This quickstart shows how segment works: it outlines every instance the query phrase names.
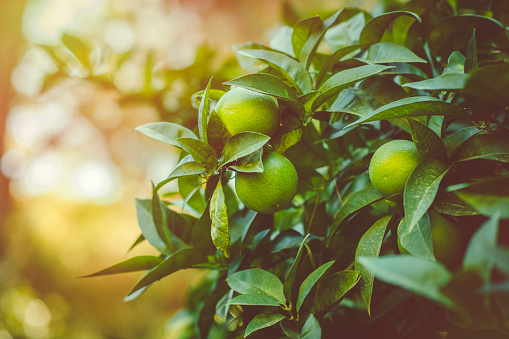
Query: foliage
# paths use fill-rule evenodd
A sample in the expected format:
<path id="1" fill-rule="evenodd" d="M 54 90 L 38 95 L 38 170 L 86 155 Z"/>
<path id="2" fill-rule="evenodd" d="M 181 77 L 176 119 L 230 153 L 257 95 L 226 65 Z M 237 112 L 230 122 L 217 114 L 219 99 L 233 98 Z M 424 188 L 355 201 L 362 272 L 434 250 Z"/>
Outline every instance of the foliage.
<path id="1" fill-rule="evenodd" d="M 411 1 L 397 10 L 374 17 L 358 8 L 343 8 L 326 19 L 312 17 L 282 28 L 268 46 L 256 43 L 239 44 L 233 48 L 241 66 L 253 73 L 223 83 L 226 89 L 234 85 L 275 97 L 280 105 L 281 124 L 271 140 L 250 132 L 230 136 L 213 108 L 224 91 L 210 86 L 193 96 L 197 104 L 199 126 L 193 130 L 166 121 L 137 127 L 138 132 L 182 149 L 181 161 L 166 180 L 155 185 L 151 199 L 136 201 L 141 234 L 137 243 L 145 239 L 161 253 L 159 259 L 149 256 L 130 259 L 94 275 L 144 270 L 145 274 L 126 297 L 129 301 L 144 292 L 150 285 L 180 269 L 197 268 L 209 270 L 209 276 L 189 294 L 188 312 L 171 321 L 187 323 L 187 337 L 279 337 L 302 338 L 332 337 L 341 330 L 342 335 L 423 338 L 439 338 L 438 332 L 448 332 L 447 338 L 482 337 L 509 337 L 508 259 L 509 163 L 509 47 L 507 7 L 496 2 L 444 1 Z M 299 176 L 298 192 L 291 206 L 274 214 L 259 214 L 244 207 L 236 196 L 232 182 L 236 172 L 260 172 L 262 151 L 282 153 L 295 165 Z M 390 140 L 413 140 L 421 159 L 407 181 L 403 193 L 385 198 L 370 185 L 367 172 L 370 159 L 378 147 Z M 459 262 L 446 265 L 435 260 L 428 212 L 434 211 L 455 219 L 465 240 Z M 182 201 L 160 199 L 158 190 L 171 180 L 178 180 Z M 402 245 L 410 254 L 399 254 L 398 234 Z"/>

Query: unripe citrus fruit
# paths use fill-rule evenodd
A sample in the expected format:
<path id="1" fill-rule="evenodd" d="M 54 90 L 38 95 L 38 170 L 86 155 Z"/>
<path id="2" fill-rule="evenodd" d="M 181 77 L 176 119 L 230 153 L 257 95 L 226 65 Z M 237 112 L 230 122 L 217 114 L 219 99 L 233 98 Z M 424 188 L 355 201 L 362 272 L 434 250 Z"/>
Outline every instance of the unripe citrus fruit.
<path id="1" fill-rule="evenodd" d="M 458 260 L 462 253 L 463 245 L 463 236 L 456 222 L 447 216 L 443 216 L 433 211 L 428 211 L 430 222 L 432 241 L 433 251 L 436 259 L 447 266 L 451 266 Z M 400 252 L 407 255 L 409 252 L 401 246 L 399 237 L 397 241 Z"/>
<path id="2" fill-rule="evenodd" d="M 234 135 L 238 133 L 247 131 L 256 132 L 270 136 L 274 135 L 279 125 L 279 110 L 277 102 L 273 97 L 239 87 L 235 87 L 223 95 L 218 102 L 215 108 L 216 112 L 230 134 Z"/>
<path id="3" fill-rule="evenodd" d="M 391 196 L 399 193 L 403 193 L 405 185 L 410 175 L 420 161 L 420 157 L 413 142 L 405 140 L 393 140 L 382 145 L 374 154 L 371 160 L 368 173 L 371 181 L 376 190 L 384 196 Z"/>
<path id="4" fill-rule="evenodd" d="M 298 178 L 296 170 L 292 163 L 285 157 L 279 154 L 272 152 L 264 155 L 262 161 L 264 170 L 260 173 L 247 173 L 237 172 L 235 182 L 235 189 L 240 200 L 249 208 L 255 211 L 268 214 L 276 212 L 283 209 L 289 205 L 293 199 L 297 190 Z"/>

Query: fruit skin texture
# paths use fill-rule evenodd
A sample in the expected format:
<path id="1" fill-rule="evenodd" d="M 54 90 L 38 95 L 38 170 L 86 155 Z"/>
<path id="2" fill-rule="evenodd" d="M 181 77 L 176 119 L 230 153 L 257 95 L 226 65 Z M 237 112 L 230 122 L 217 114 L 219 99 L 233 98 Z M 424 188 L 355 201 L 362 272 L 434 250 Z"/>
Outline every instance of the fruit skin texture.
<path id="1" fill-rule="evenodd" d="M 430 221 L 433 249 L 436 260 L 450 267 L 456 263 L 463 253 L 463 245 L 464 241 L 462 233 L 459 228 L 457 223 L 453 221 L 450 217 L 440 215 L 439 213 L 432 211 L 428 211 Z M 409 252 L 401 246 L 399 238 L 397 239 L 398 247 L 401 254 L 408 254 Z"/>
<path id="2" fill-rule="evenodd" d="M 280 123 L 279 110 L 277 102 L 273 97 L 239 87 L 235 87 L 223 95 L 218 102 L 215 108 L 216 112 L 228 131 L 232 135 L 247 131 L 256 132 L 270 136 L 274 135 Z"/>
<path id="3" fill-rule="evenodd" d="M 264 171 L 260 173 L 247 173 L 237 172 L 235 180 L 235 189 L 240 200 L 249 208 L 258 212 L 267 214 L 274 213 L 287 207 L 292 201 L 297 191 L 298 177 L 294 166 L 287 158 L 279 154 L 272 152 L 264 155 L 262 160 Z"/>
<path id="4" fill-rule="evenodd" d="M 393 140 L 381 146 L 374 154 L 371 160 L 368 171 L 370 179 L 373 185 L 378 192 L 385 196 L 391 196 L 399 193 L 403 193 L 405 185 L 410 175 L 420 161 L 420 157 L 416 148 L 413 142 L 405 140 Z"/>

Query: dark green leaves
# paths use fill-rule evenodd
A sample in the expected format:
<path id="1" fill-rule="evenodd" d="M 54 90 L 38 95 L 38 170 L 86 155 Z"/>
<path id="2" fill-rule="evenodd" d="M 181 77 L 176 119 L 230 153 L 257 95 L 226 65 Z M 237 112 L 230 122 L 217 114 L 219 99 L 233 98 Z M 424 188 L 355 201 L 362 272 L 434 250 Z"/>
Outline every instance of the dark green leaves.
<path id="1" fill-rule="evenodd" d="M 152 138 L 169 144 L 173 146 L 180 147 L 180 145 L 176 139 L 183 138 L 188 138 L 197 139 L 196 135 L 190 130 L 180 125 L 174 123 L 164 122 L 159 122 L 155 123 L 150 123 L 139 126 L 134 129 Z"/>
<path id="2" fill-rule="evenodd" d="M 320 318 L 332 309 L 333 307 L 339 303 L 347 292 L 356 285 L 359 280 L 359 276 L 357 271 L 349 271 L 347 270 L 334 273 L 328 276 L 318 285 L 314 301 L 314 305 L 315 317 Z"/>
<path id="3" fill-rule="evenodd" d="M 509 99 L 507 95 L 509 91 L 509 65 L 491 65 L 480 69 L 472 73 L 465 86 L 464 92 L 472 96 L 485 101 L 489 101 L 498 104 L 505 105 L 509 105 Z"/>
<path id="4" fill-rule="evenodd" d="M 485 159 L 496 160 L 504 162 L 509 162 L 509 135 L 505 134 L 478 134 L 471 137 L 464 142 L 462 144 L 458 149 L 456 154 L 454 155 L 453 159 L 457 161 L 465 161 L 477 159 Z"/>
<path id="5" fill-rule="evenodd" d="M 417 121 L 413 119 L 408 119 L 409 124 L 413 141 L 422 160 L 423 159 L 434 158 L 446 162 L 447 160 L 447 151 L 442 141 L 438 135 L 432 130 L 426 126 Z"/>
<path id="6" fill-rule="evenodd" d="M 279 279 L 273 274 L 264 270 L 255 268 L 234 273 L 227 278 L 228 285 L 235 291 L 244 295 L 259 296 L 266 299 L 270 299 L 275 302 L 285 306 L 286 301 L 283 290 L 283 285 Z M 236 297 L 229 304 L 233 304 Z"/>
<path id="7" fill-rule="evenodd" d="M 210 108 L 210 99 L 209 101 L 210 88 L 212 81 L 212 77 L 209 81 L 207 86 L 203 94 L 200 105 L 198 115 L 198 123 L 199 135 L 201 140 L 208 144 L 207 129 L 209 112 Z"/>
<path id="8" fill-rule="evenodd" d="M 304 301 L 311 290 L 316 283 L 323 275 L 334 262 L 335 261 L 331 261 L 324 264 L 319 267 L 311 273 L 308 276 L 302 283 L 299 289 L 298 300 L 297 298 L 296 309 L 298 313 Z"/>
<path id="9" fill-rule="evenodd" d="M 246 337 L 253 332 L 258 330 L 264 328 L 271 326 L 279 322 L 285 318 L 285 316 L 281 314 L 275 313 L 274 314 L 268 313 L 262 313 L 255 316 L 248 325 L 244 334 L 244 337 Z"/>
<path id="10" fill-rule="evenodd" d="M 366 307 L 369 315 L 371 315 L 371 310 L 370 306 L 373 288 L 374 277 L 375 276 L 368 271 L 358 262 L 357 258 L 362 257 L 377 257 L 379 256 L 384 236 L 389 222 L 392 216 L 385 216 L 377 221 L 362 237 L 359 242 L 355 254 L 355 269 L 360 273 L 360 293 Z"/>
<path id="11" fill-rule="evenodd" d="M 153 268 L 159 264 L 164 260 L 159 257 L 151 256 L 138 256 L 126 260 L 120 263 L 114 265 L 108 268 L 102 270 L 95 273 L 83 276 L 81 277 L 92 277 L 113 274 L 123 273 L 144 270 L 148 270 Z"/>
<path id="12" fill-rule="evenodd" d="M 157 228 L 152 215 L 152 199 L 144 200 L 136 199 L 136 213 L 139 227 L 145 239 L 161 253 L 168 253 L 168 247 L 169 243 L 164 241 L 166 240 L 164 231 Z"/>
<path id="13" fill-rule="evenodd" d="M 385 13 L 381 15 L 374 18 L 367 23 L 361 33 L 359 41 L 361 43 L 372 43 L 379 42 L 382 38 L 387 28 L 391 25 L 393 21 L 401 16 L 407 16 L 415 18 L 417 21 L 422 22 L 421 18 L 416 14 L 411 12 L 401 11 L 395 11 L 393 12 Z"/>
<path id="14" fill-rule="evenodd" d="M 230 240 L 228 221 L 228 217 L 226 208 L 225 197 L 220 179 L 211 198 L 209 209 L 211 222 L 211 235 L 214 245 L 225 257 L 229 258 Z"/>
<path id="15" fill-rule="evenodd" d="M 413 52 L 407 48 L 403 46 L 394 43 L 388 42 L 381 42 L 372 45 L 368 48 L 366 60 L 372 63 L 396 63 L 404 62 L 408 63 L 412 62 L 421 63 L 426 63 L 426 60 L 419 57 Z"/>
<path id="16" fill-rule="evenodd" d="M 213 173 L 217 167 L 218 161 L 215 150 L 210 146 L 204 142 L 196 139 L 190 138 L 179 138 L 177 141 L 179 146 L 191 155 L 197 163 L 204 167 L 206 171 L 209 175 Z"/>
<path id="17" fill-rule="evenodd" d="M 270 140 L 270 137 L 263 134 L 252 132 L 243 132 L 235 135 L 230 138 L 225 145 L 223 149 L 222 156 L 220 163 L 220 167 L 246 156 L 258 150 Z"/>
<path id="18" fill-rule="evenodd" d="M 440 288 L 448 283 L 452 275 L 442 264 L 422 259 L 409 255 L 389 255 L 379 258 L 359 257 L 358 262 L 365 267 L 365 269 L 374 274 L 376 278 L 388 283 L 407 289 L 418 294 L 440 302 L 448 306 L 453 306 L 452 302 L 440 292 Z"/>
<path id="19" fill-rule="evenodd" d="M 293 264 L 292 265 L 288 274 L 286 277 L 284 284 L 284 294 L 286 299 L 291 301 L 292 299 L 292 290 L 300 263 L 301 263 L 303 249 L 306 241 L 308 239 L 309 235 L 307 235 L 303 240 L 301 244 L 297 253 L 297 255 Z"/>

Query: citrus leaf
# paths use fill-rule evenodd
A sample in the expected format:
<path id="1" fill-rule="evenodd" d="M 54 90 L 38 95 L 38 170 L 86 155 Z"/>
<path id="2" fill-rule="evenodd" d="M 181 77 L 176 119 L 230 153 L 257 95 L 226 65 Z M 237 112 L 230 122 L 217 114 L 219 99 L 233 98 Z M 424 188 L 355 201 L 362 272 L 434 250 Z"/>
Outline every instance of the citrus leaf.
<path id="1" fill-rule="evenodd" d="M 162 181 L 154 188 L 154 192 L 156 192 L 162 187 L 168 183 L 176 179 L 186 176 L 196 175 L 200 175 L 205 173 L 205 168 L 198 163 L 194 161 L 189 161 L 191 162 L 186 162 L 182 163 L 175 168 L 170 174 L 167 179 Z"/>
<path id="2" fill-rule="evenodd" d="M 465 56 L 458 51 L 453 51 L 455 52 L 452 52 L 448 59 L 448 63 L 446 67 L 444 68 L 443 73 L 442 75 L 451 74 L 464 74 L 465 72 L 465 64 L 466 60 Z"/>
<path id="3" fill-rule="evenodd" d="M 223 149 L 222 156 L 220 162 L 220 168 L 226 164 L 234 161 L 241 158 L 253 153 L 263 147 L 270 139 L 270 137 L 263 134 L 258 133 L 254 132 L 242 132 L 233 136 L 228 140 Z"/>
<path id="4" fill-rule="evenodd" d="M 450 135 L 443 139 L 443 142 L 447 150 L 448 156 L 451 156 L 461 144 L 474 135 L 481 131 L 475 126 L 470 126 L 459 130 Z"/>
<path id="5" fill-rule="evenodd" d="M 500 213 L 501 218 L 509 218 L 509 177 L 505 176 L 497 177 L 478 181 L 471 185 L 457 189 L 455 187 L 451 187 L 458 196 L 465 201 L 483 215 L 490 216 L 494 215 L 496 213 Z"/>
<path id="6" fill-rule="evenodd" d="M 208 261 L 206 255 L 193 249 L 187 248 L 176 252 L 167 258 L 154 268 L 146 273 L 129 293 L 127 297 L 131 296 L 141 289 L 148 286 L 157 281 L 179 270 L 192 267 L 198 264 L 205 263 Z"/>
<path id="7" fill-rule="evenodd" d="M 301 339 L 310 339 L 321 338 L 322 336 L 322 332 L 321 327 L 317 319 L 311 314 L 310 314 L 303 326 L 299 337 Z"/>
<path id="8" fill-rule="evenodd" d="M 166 246 L 171 252 L 175 252 L 175 245 L 172 240 L 169 229 L 167 224 L 166 205 L 161 201 L 157 192 L 153 192 L 152 199 L 152 213 L 154 224 L 158 233 L 160 238 L 162 239 Z"/>
<path id="9" fill-rule="evenodd" d="M 346 270 L 344 271 L 336 272 L 324 278 L 324 280 L 318 285 L 315 296 L 314 305 L 315 317 L 320 318 L 330 311 L 335 306 L 342 300 L 346 293 L 356 285 L 359 280 L 359 276 L 358 271 Z"/>
<path id="10" fill-rule="evenodd" d="M 490 281 L 491 274 L 495 261 L 493 254 L 490 250 L 497 247 L 499 227 L 500 212 L 495 211 L 492 217 L 481 226 L 473 235 L 466 250 L 462 265 L 464 270 L 469 270 L 469 269 L 477 271 L 484 280 L 487 285 Z"/>
<path id="11" fill-rule="evenodd" d="M 208 144 L 216 151 L 216 155 L 220 156 L 222 150 L 227 141 L 231 136 L 218 115 L 214 109 L 213 109 L 210 114 L 207 129 L 207 134 Z"/>
<path id="12" fill-rule="evenodd" d="M 331 55 L 327 56 L 319 70 L 316 80 L 317 85 L 321 85 L 327 74 L 332 72 L 333 67 L 335 63 L 339 62 L 342 58 L 353 52 L 366 48 L 370 44 L 356 44 L 341 48 L 336 51 Z"/>
<path id="13" fill-rule="evenodd" d="M 509 135 L 503 134 L 477 134 L 464 141 L 454 155 L 452 159 L 456 161 L 465 161 L 477 159 L 487 159 L 505 162 L 509 162 Z"/>
<path id="14" fill-rule="evenodd" d="M 394 11 L 392 12 L 385 13 L 374 18 L 367 22 L 360 35 L 359 42 L 362 44 L 379 42 L 382 38 L 386 30 L 387 30 L 394 20 L 402 16 L 407 16 L 415 18 L 418 22 L 422 22 L 422 19 L 416 14 L 412 12 L 404 11 Z"/>
<path id="15" fill-rule="evenodd" d="M 327 237 L 326 245 L 327 247 L 339 226 L 351 216 L 362 208 L 367 206 L 384 198 L 374 187 L 370 187 L 355 193 L 349 198 L 337 213 L 331 226 L 330 231 Z"/>
<path id="16" fill-rule="evenodd" d="M 441 139 L 435 132 L 425 125 L 413 119 L 407 119 L 411 130 L 412 139 L 421 158 L 422 159 L 430 159 L 432 158 L 440 160 L 444 162 L 448 161 L 447 155 L 447 151 Z"/>
<path id="17" fill-rule="evenodd" d="M 136 205 L 136 213 L 139 227 L 145 239 L 161 253 L 169 254 L 166 243 L 162 239 L 158 230 L 154 222 L 154 219 L 152 213 L 152 200 L 150 199 L 143 200 L 135 199 Z"/>
<path id="18" fill-rule="evenodd" d="M 269 295 L 262 293 L 256 294 L 243 294 L 235 297 L 229 301 L 227 305 L 247 305 L 268 306 L 280 306 L 280 303 L 275 299 Z"/>
<path id="19" fill-rule="evenodd" d="M 250 173 L 259 173 L 263 172 L 262 151 L 262 147 L 256 151 L 250 154 L 239 159 L 233 164 L 228 167 L 231 169 L 239 172 Z"/>
<path id="20" fill-rule="evenodd" d="M 410 62 L 427 63 L 426 60 L 419 57 L 413 52 L 409 49 L 403 46 L 390 42 L 380 42 L 371 45 L 367 51 L 367 55 L 365 59 L 371 63 L 391 63 Z"/>
<path id="21" fill-rule="evenodd" d="M 407 87 L 415 89 L 434 91 L 432 90 L 443 91 L 462 91 L 470 75 L 467 74 L 452 73 L 448 74 L 444 74 L 434 78 L 424 80 L 417 82 L 413 82 L 404 84 L 403 87 Z"/>
<path id="22" fill-rule="evenodd" d="M 285 306 L 285 296 L 283 290 L 283 285 L 277 276 L 265 270 L 257 268 L 253 268 L 237 272 L 229 276 L 226 280 L 228 284 L 232 289 L 241 294 L 264 295 L 270 296 L 281 304 Z"/>
<path id="23" fill-rule="evenodd" d="M 402 118 L 416 116 L 425 116 L 436 115 L 451 116 L 469 119 L 469 117 L 466 110 L 456 105 L 448 103 L 432 97 L 420 96 L 415 97 L 410 97 L 399 100 L 383 106 L 345 127 L 348 127 L 365 122 L 398 118 Z"/>
<path id="24" fill-rule="evenodd" d="M 385 216 L 374 223 L 371 227 L 361 238 L 358 244 L 355 254 L 355 269 L 360 273 L 360 279 L 359 283 L 361 296 L 369 315 L 371 316 L 371 310 L 370 306 L 373 289 L 374 275 L 368 272 L 357 260 L 358 257 L 379 257 L 380 252 L 387 226 L 392 216 Z"/>
<path id="25" fill-rule="evenodd" d="M 472 33 L 472 36 L 467 46 L 466 61 L 465 59 L 464 70 L 465 73 L 469 73 L 476 72 L 478 69 L 477 47 L 476 44 L 476 30 L 474 29 Z"/>
<path id="26" fill-rule="evenodd" d="M 297 100 L 297 96 L 294 90 L 280 79 L 273 75 L 262 73 L 256 74 L 249 74 L 229 81 L 224 83 L 225 85 L 229 85 L 247 88 L 261 93 L 273 96 L 286 102 L 300 115 L 304 115 L 304 106 Z"/>
<path id="27" fill-rule="evenodd" d="M 140 234 L 140 235 L 131 246 L 128 250 L 126 254 L 127 255 L 131 250 L 142 242 L 146 240 L 144 236 L 142 235 L 144 234 Z"/>
<path id="28" fill-rule="evenodd" d="M 177 147 L 181 147 L 177 140 L 177 139 L 182 138 L 188 138 L 197 139 L 196 135 L 190 130 L 180 125 L 174 123 L 166 122 L 159 122 L 155 123 L 150 123 L 139 126 L 134 129 L 152 138 L 166 143 Z"/>
<path id="29" fill-rule="evenodd" d="M 313 17 L 310 17 L 297 22 L 293 28 L 292 37 L 292 43 L 294 54 L 298 60 L 302 60 L 301 55 L 303 49 L 308 39 L 312 36 L 314 36 L 312 41 L 308 44 L 311 46 L 312 42 L 316 42 L 320 37 L 321 30 L 323 25 L 323 22 L 318 15 Z"/>
<path id="30" fill-rule="evenodd" d="M 323 276 L 328 269 L 336 261 L 329 261 L 316 269 L 311 273 L 306 278 L 302 283 L 299 290 L 298 298 L 296 304 L 296 309 L 298 313 L 305 299 L 319 279 Z"/>
<path id="31" fill-rule="evenodd" d="M 195 223 L 192 230 L 191 237 L 191 242 L 194 248 L 205 253 L 215 253 L 215 247 L 210 236 L 211 232 L 211 224 L 210 213 L 205 212 L 209 209 L 210 206 L 209 203 L 206 207 L 205 211 Z"/>
<path id="32" fill-rule="evenodd" d="M 221 179 L 219 180 L 210 201 L 210 207 L 209 207 L 211 223 L 211 235 L 212 241 L 215 247 L 227 258 L 229 257 L 230 241 L 227 210 L 224 193 L 222 187 Z"/>
<path id="33" fill-rule="evenodd" d="M 428 260 L 436 261 L 433 248 L 430 219 L 427 214 L 424 214 L 413 226 L 409 228 L 405 218 L 403 218 L 397 230 L 398 238 L 400 241 L 400 245 L 411 254 L 417 257 Z"/>
<path id="34" fill-rule="evenodd" d="M 454 306 L 453 302 L 440 292 L 440 288 L 446 285 L 451 280 L 451 273 L 440 263 L 422 259 L 416 257 L 411 255 L 388 255 L 379 258 L 359 257 L 358 261 L 365 269 L 374 274 L 376 278 L 385 282 L 391 284 L 407 289 L 417 294 L 439 302 L 447 306 Z"/>
<path id="35" fill-rule="evenodd" d="M 198 119 L 198 125 L 200 140 L 201 140 L 208 144 L 207 131 L 208 119 L 210 107 L 210 101 L 209 99 L 210 89 L 213 77 L 211 77 L 205 90 L 202 97 L 199 108 Z"/>
<path id="36" fill-rule="evenodd" d="M 310 235 L 308 234 L 302 241 L 300 245 L 295 259 L 285 279 L 283 287 L 284 294 L 286 299 L 290 302 L 293 300 L 292 295 L 292 289 L 294 284 L 298 269 L 300 265 L 302 257 L 302 253 L 304 245 Z"/>
<path id="37" fill-rule="evenodd" d="M 215 150 L 210 146 L 202 141 L 196 139 L 190 138 L 178 138 L 177 141 L 180 147 L 191 155 L 196 162 L 205 168 L 207 174 L 211 174 L 216 170 L 218 163 L 218 159 Z"/>
<path id="38" fill-rule="evenodd" d="M 411 174 L 407 181 L 403 195 L 403 199 L 406 223 L 405 229 L 410 233 L 416 223 L 421 219 L 433 202 L 437 193 L 441 181 L 449 169 L 444 163 L 436 159 L 426 159 L 419 163 Z"/>
<path id="39" fill-rule="evenodd" d="M 438 213 L 456 216 L 465 216 L 478 215 L 479 213 L 469 204 L 460 198 L 452 192 L 439 192 L 436 197 L 431 207 Z"/>
<path id="40" fill-rule="evenodd" d="M 305 106 L 310 107 L 310 112 L 315 112 L 321 105 L 344 89 L 354 84 L 371 76 L 379 73 L 387 69 L 391 68 L 391 66 L 375 65 L 366 65 L 342 71 L 335 74 L 326 81 L 306 104 Z"/>
<path id="41" fill-rule="evenodd" d="M 283 75 L 292 85 L 302 93 L 309 93 L 312 89 L 312 84 L 310 75 L 301 63 L 285 54 L 273 51 L 258 49 L 251 50 L 245 50 L 239 51 L 240 54 L 263 61 Z"/>
<path id="42" fill-rule="evenodd" d="M 246 50 L 260 49 L 261 50 L 276 51 L 269 47 L 259 43 L 255 42 L 244 42 L 246 43 L 234 44 L 232 48 L 235 54 L 237 60 L 240 66 L 247 71 L 255 73 L 261 71 L 267 67 L 265 63 L 259 60 L 248 57 L 240 53 L 241 51 Z"/>
<path id="43" fill-rule="evenodd" d="M 507 94 L 509 91 L 509 65 L 490 65 L 477 70 L 477 71 L 471 73 L 470 77 L 467 82 L 463 92 L 484 101 L 488 101 L 507 106 L 509 102 Z"/>
<path id="44" fill-rule="evenodd" d="M 163 261 L 160 257 L 150 256 L 138 256 L 131 258 L 107 268 L 92 274 L 79 277 L 81 278 L 92 277 L 106 275 L 122 273 L 146 270 L 152 269 Z"/>
<path id="45" fill-rule="evenodd" d="M 262 313 L 255 316 L 250 322 L 247 326 L 245 333 L 244 332 L 244 337 L 246 337 L 253 332 L 261 329 L 266 328 L 278 323 L 286 317 L 281 314 L 276 313 L 272 314 L 268 313 Z"/>

